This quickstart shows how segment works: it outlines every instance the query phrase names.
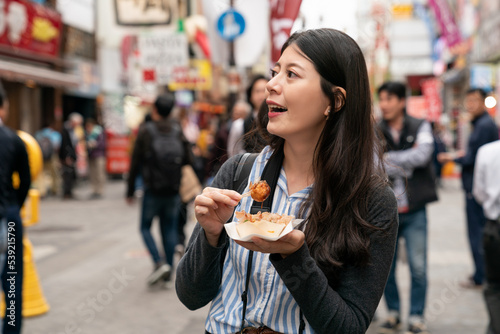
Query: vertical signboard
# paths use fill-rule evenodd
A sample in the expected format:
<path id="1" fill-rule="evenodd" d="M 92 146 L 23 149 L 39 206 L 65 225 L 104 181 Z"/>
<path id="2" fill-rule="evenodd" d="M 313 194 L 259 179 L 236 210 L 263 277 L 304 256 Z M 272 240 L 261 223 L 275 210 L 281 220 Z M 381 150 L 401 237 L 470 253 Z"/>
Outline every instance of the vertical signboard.
<path id="1" fill-rule="evenodd" d="M 438 122 L 441 116 L 442 112 L 442 100 L 440 94 L 441 89 L 441 85 L 440 80 L 436 78 L 426 80 L 422 82 L 422 93 L 426 100 L 428 110 L 426 119 L 433 122 Z"/>
<path id="2" fill-rule="evenodd" d="M 461 36 L 460 31 L 456 23 L 452 12 L 447 1 L 448 0 L 429 0 L 429 5 L 432 9 L 434 13 L 442 35 L 445 40 L 448 47 L 451 48 L 461 42 Z"/>
<path id="3" fill-rule="evenodd" d="M 281 48 L 290 35 L 291 29 L 300 9 L 301 0 L 271 0 L 271 15 L 270 19 L 271 41 L 272 48 L 271 53 L 271 57 L 272 63 L 275 63 L 280 57 Z"/>

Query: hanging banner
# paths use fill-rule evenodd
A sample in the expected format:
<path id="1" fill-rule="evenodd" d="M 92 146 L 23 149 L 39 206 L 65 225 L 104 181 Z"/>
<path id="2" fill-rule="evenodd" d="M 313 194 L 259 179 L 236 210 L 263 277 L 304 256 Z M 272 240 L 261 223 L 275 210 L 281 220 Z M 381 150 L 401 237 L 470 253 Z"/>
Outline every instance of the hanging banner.
<path id="1" fill-rule="evenodd" d="M 423 95 L 427 103 L 428 112 L 426 117 L 428 121 L 435 122 L 439 121 L 442 113 L 442 101 L 440 93 L 441 89 L 441 84 L 440 80 L 436 78 L 434 78 L 423 81 L 421 86 Z"/>
<path id="2" fill-rule="evenodd" d="M 451 48 L 462 41 L 461 36 L 459 28 L 456 23 L 452 12 L 446 0 L 429 0 L 429 5 L 432 9 L 435 15 L 436 19 L 441 31 L 441 34 L 445 40 L 448 47 Z"/>
<path id="3" fill-rule="evenodd" d="M 271 56 L 272 63 L 277 62 L 280 56 L 281 48 L 290 35 L 291 29 L 300 9 L 301 0 L 272 0 L 270 9 L 271 13 L 270 18 L 271 42 L 272 47 Z"/>
<path id="4" fill-rule="evenodd" d="M 26 1 L 16 0 L 2 0 L 0 3 L 0 45 L 20 51 L 24 51 L 28 54 L 37 55 L 42 55 L 54 57 L 59 57 L 60 40 L 62 25 L 61 15 L 55 11 L 48 8 L 42 5 Z"/>

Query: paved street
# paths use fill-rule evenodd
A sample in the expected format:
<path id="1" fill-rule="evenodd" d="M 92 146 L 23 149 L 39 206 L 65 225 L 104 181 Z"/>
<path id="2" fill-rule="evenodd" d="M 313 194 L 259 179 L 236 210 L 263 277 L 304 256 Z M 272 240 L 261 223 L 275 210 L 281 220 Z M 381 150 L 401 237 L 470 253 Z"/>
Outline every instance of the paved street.
<path id="1" fill-rule="evenodd" d="M 50 306 L 50 311 L 44 315 L 25 319 L 23 332 L 27 334 L 105 333 L 136 334 L 169 334 L 202 333 L 207 308 L 193 312 L 188 310 L 178 301 L 173 288 L 157 288 L 151 289 L 146 286 L 146 278 L 153 268 L 140 238 L 138 226 L 139 205 L 128 207 L 123 198 L 125 187 L 124 181 L 108 181 L 105 198 L 100 200 L 86 200 L 91 192 L 84 183 L 77 190 L 78 201 L 63 201 L 53 198 L 43 199 L 40 208 L 40 223 L 27 229 L 27 234 L 33 244 L 37 268 L 45 297 Z M 487 318 L 481 291 L 470 291 L 459 288 L 456 282 L 470 274 L 472 266 L 466 238 L 462 192 L 457 180 L 445 180 L 444 187 L 440 189 L 440 202 L 429 206 L 429 277 L 430 283 L 427 314 L 428 324 L 432 333 L 447 334 L 485 334 Z M 398 271 L 402 287 L 401 294 L 408 296 L 408 267 L 402 261 Z M 377 313 L 378 320 L 383 319 L 386 307 L 382 303 Z M 407 298 L 402 306 L 407 310 Z M 375 333 L 372 327 L 368 333 Z"/>

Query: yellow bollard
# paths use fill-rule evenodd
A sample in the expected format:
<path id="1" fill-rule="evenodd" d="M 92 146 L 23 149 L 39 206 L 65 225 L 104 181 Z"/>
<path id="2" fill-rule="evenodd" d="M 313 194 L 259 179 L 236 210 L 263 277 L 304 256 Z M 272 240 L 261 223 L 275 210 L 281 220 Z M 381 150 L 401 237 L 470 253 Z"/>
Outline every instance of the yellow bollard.
<path id="1" fill-rule="evenodd" d="M 32 251 L 33 247 L 29 239 L 25 238 L 23 239 L 24 257 L 23 261 L 24 265 L 23 288 L 23 309 L 22 311 L 23 317 L 28 317 L 40 315 L 48 312 L 50 308 L 44 297 L 40 282 L 33 257 Z"/>
<path id="2" fill-rule="evenodd" d="M 25 237 L 23 241 L 24 254 L 23 261 L 24 268 L 22 294 L 23 302 L 22 317 L 30 317 L 43 314 L 49 311 L 50 307 L 44 298 L 39 279 L 37 274 L 32 252 L 32 243 Z M 2 293 L 0 309 L 0 314 L 5 315 L 5 299 Z"/>
<path id="3" fill-rule="evenodd" d="M 28 195 L 22 208 L 21 209 L 20 213 L 24 227 L 35 225 L 39 220 L 39 207 L 40 195 L 39 190 L 35 189 L 29 189 Z"/>

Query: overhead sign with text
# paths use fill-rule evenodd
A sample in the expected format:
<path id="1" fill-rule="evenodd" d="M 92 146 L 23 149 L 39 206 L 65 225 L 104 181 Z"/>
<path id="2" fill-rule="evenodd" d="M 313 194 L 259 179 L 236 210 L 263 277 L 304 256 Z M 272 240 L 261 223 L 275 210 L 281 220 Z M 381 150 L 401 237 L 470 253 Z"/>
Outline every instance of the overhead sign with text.
<path id="1" fill-rule="evenodd" d="M 115 8 L 117 25 L 168 25 L 176 22 L 177 10 L 177 5 L 175 0 L 115 0 Z"/>
<path id="2" fill-rule="evenodd" d="M 173 32 L 163 32 L 160 34 L 144 35 L 138 36 L 138 42 L 140 58 L 140 65 L 145 73 L 154 73 L 148 77 L 158 84 L 163 85 L 168 84 L 172 79 L 172 72 L 175 67 L 186 67 L 189 65 L 188 44 L 186 35 L 171 31 Z"/>

